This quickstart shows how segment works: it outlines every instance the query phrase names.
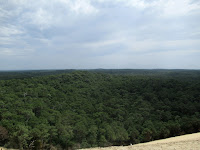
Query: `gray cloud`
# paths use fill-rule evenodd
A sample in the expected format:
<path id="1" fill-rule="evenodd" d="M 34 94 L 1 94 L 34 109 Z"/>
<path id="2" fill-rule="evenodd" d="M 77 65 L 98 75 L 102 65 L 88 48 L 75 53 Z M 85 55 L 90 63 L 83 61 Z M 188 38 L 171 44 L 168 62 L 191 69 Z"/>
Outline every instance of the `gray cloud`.
<path id="1" fill-rule="evenodd" d="M 193 0 L 127 0 L 46 0 L 37 1 L 33 0 L 28 1 L 24 0 L 10 0 L 0 2 L 0 69 L 25 69 L 80 68 L 177 68 L 200 69 L 200 22 L 198 18 L 200 17 L 200 5 L 199 1 Z"/>

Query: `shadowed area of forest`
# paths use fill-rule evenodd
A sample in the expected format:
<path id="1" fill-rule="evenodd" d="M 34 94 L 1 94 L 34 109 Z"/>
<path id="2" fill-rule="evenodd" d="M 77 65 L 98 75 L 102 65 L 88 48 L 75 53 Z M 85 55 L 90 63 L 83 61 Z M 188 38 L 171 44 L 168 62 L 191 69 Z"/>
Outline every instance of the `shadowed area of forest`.
<path id="1" fill-rule="evenodd" d="M 127 145 L 171 137 L 188 133 L 200 132 L 200 71 L 190 70 L 109 70 L 97 69 L 99 70 L 75 71 L 71 71 L 61 74 L 55 72 L 46 74 L 41 73 L 34 75 L 34 73 L 27 72 L 23 75 L 12 72 L 12 77 L 7 74 L 0 74 L 1 79 L 0 84 L 0 146 L 15 148 L 34 149 L 72 149 L 92 147 L 118 145 Z"/>

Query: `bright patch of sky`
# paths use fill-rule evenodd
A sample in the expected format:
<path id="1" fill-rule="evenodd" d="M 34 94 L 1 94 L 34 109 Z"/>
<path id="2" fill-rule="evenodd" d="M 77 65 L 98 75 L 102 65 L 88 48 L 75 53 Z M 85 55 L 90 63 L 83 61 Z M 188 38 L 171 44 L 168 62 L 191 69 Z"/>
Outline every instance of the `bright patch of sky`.
<path id="1" fill-rule="evenodd" d="M 0 0 L 0 70 L 47 69 L 70 69 L 119 68 L 144 69 L 162 68 L 167 69 L 200 69 L 200 0 Z"/>

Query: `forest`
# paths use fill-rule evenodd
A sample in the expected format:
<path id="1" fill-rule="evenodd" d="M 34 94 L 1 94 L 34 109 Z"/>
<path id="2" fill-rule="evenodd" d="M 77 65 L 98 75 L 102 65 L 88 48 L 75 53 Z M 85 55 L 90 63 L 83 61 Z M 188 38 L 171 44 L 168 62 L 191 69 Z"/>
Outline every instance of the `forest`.
<path id="1" fill-rule="evenodd" d="M 62 70 L 58 71 L 4 72 L 0 72 L 0 146 L 11 148 L 34 150 L 42 149 L 61 150 L 67 150 L 92 147 L 103 147 L 115 145 L 127 145 L 151 141 L 200 131 L 200 70 L 110 70 L 98 69 L 96 70 Z"/>

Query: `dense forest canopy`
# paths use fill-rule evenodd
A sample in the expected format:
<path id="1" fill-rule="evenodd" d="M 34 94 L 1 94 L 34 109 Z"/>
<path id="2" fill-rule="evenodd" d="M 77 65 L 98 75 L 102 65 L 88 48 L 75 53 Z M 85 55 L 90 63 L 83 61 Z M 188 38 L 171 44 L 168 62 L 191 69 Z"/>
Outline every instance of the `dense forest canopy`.
<path id="1" fill-rule="evenodd" d="M 80 71 L 66 70 L 66 72 L 49 71 L 48 73 L 38 72 L 13 73 L 5 72 L 0 72 L 0 146 L 24 149 L 72 149 L 101 146 L 120 145 L 126 145 L 155 140 L 200 131 L 200 71 L 196 70 L 107 70 L 99 69 L 95 70 Z"/>
<path id="2" fill-rule="evenodd" d="M 118 75 L 137 75 L 144 76 L 149 75 L 147 76 L 167 77 L 167 78 L 171 77 L 176 78 L 180 78 L 180 77 L 189 79 L 190 78 L 200 78 L 200 70 L 192 70 L 176 69 L 170 70 L 172 69 L 83 69 L 80 71 L 86 71 L 90 72 L 99 73 Z M 67 69 L 63 70 L 30 70 L 12 71 L 0 71 L 0 80 L 17 79 L 31 78 L 34 77 L 50 75 L 55 75 L 65 73 L 70 73 L 75 71 L 79 71 L 81 70 L 70 69 Z"/>

